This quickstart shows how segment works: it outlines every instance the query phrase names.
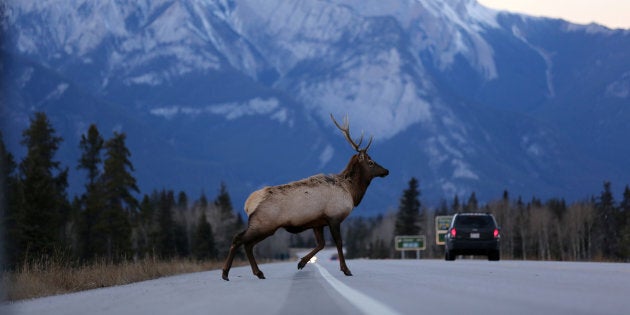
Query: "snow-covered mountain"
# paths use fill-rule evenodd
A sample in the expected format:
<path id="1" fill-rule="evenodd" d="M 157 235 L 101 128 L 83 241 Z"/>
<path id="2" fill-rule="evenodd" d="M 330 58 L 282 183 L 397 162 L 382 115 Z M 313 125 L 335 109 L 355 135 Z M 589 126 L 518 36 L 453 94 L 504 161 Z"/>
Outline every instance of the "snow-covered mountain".
<path id="1" fill-rule="evenodd" d="M 238 206 L 250 191 L 263 185 L 278 184 L 320 172 L 329 173 L 341 171 L 352 152 L 328 118 L 330 112 L 339 118 L 348 113 L 354 135 L 374 135 L 371 157 L 390 169 L 390 177 L 375 180 L 361 207 L 368 214 L 381 213 L 395 206 L 411 175 L 419 178 L 424 200 L 435 202 L 458 195 L 465 199 L 473 190 L 482 201 L 501 197 L 504 188 L 514 195 L 579 199 L 598 192 L 605 179 L 621 186 L 630 183 L 630 149 L 626 141 L 630 126 L 630 32 L 493 11 L 471 0 L 368 0 L 284 1 L 280 0 L 152 1 L 22 1 L 7 1 L 2 8 L 3 22 L 2 68 L 3 81 L 2 114 L 4 138 L 12 151 L 20 155 L 20 135 L 33 111 L 46 111 L 65 141 L 59 155 L 72 169 L 77 162 L 79 137 L 94 121 L 107 138 L 112 130 L 126 131 L 141 190 L 168 188 L 210 194 L 225 180 Z M 76 191 L 81 191 L 82 173 L 75 171 L 71 178 Z"/>

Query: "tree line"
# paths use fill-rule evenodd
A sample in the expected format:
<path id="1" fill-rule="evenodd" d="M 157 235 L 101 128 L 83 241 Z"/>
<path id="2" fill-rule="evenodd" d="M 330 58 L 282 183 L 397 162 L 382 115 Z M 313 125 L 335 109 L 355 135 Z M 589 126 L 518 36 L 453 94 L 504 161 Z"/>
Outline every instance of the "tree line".
<path id="1" fill-rule="evenodd" d="M 617 203 L 612 192 L 610 182 L 604 182 L 600 193 L 587 199 L 569 204 L 563 199 L 553 198 L 544 201 L 535 197 L 525 202 L 521 197 L 511 198 L 508 191 L 504 191 L 502 197 L 483 205 L 479 203 L 473 191 L 464 203 L 455 195 L 451 203 L 444 201 L 435 209 L 423 207 L 419 199 L 420 193 L 418 179 L 412 178 L 409 182 L 409 187 L 403 192 L 397 211 L 373 218 L 351 218 L 346 224 L 346 245 L 348 258 L 389 258 L 400 257 L 400 253 L 395 253 L 393 240 L 395 235 L 426 235 L 427 249 L 422 253 L 423 257 L 441 258 L 444 254 L 443 246 L 436 245 L 435 216 L 467 212 L 484 212 L 493 214 L 501 228 L 501 256 L 506 259 L 593 261 L 630 261 L 630 187 L 626 184 L 621 200 Z"/>
<path id="2" fill-rule="evenodd" d="M 18 163 L 6 149 L 0 134 L 0 160 L 2 184 L 1 204 L 5 205 L 1 214 L 5 247 L 5 268 L 13 268 L 25 262 L 54 256 L 72 257 L 78 264 L 99 260 L 115 262 L 146 257 L 165 259 L 176 257 L 188 257 L 192 259 L 221 259 L 226 256 L 233 236 L 246 227 L 243 218 L 234 211 L 226 185 L 221 183 L 216 197 L 209 201 L 203 192 L 196 200 L 190 200 L 186 193 L 164 189 L 141 195 L 133 175 L 134 167 L 131 162 L 125 134 L 115 132 L 106 140 L 96 126 L 91 125 L 78 144 L 81 153 L 75 168 L 85 173 L 84 192 L 70 199 L 67 194 L 69 169 L 53 158 L 62 141 L 44 113 L 39 112 L 31 119 L 29 127 L 23 131 L 21 144 L 26 148 L 26 156 Z M 605 182 L 600 193 L 588 199 L 568 204 L 562 199 L 553 198 L 545 201 L 535 198 L 524 202 L 521 197 L 513 199 L 506 190 L 502 197 L 483 205 L 479 203 L 474 192 L 462 203 L 456 194 L 450 203 L 444 201 L 436 208 L 425 207 L 421 202 L 420 184 L 416 178 L 411 178 L 400 199 L 398 209 L 376 217 L 351 217 L 343 223 L 344 243 L 348 258 L 392 258 L 401 256 L 394 249 L 394 235 L 426 235 L 427 249 L 420 255 L 439 259 L 443 254 L 443 247 L 435 244 L 435 216 L 466 212 L 488 212 L 494 214 L 501 228 L 501 252 L 504 259 L 577 260 L 630 261 L 630 188 L 626 185 L 621 201 L 617 203 L 611 191 L 611 183 Z M 282 259 L 289 257 L 289 247 L 315 247 L 313 236 L 307 233 L 294 235 L 281 230 L 256 247 L 256 255 L 267 258 Z"/>
<path id="3" fill-rule="evenodd" d="M 5 268 L 13 268 L 23 263 L 50 257 L 73 257 L 72 261 L 83 263 L 98 260 L 114 262 L 151 256 L 163 259 L 175 257 L 190 257 L 196 259 L 215 259 L 225 255 L 235 232 L 245 227 L 242 218 L 234 213 L 227 187 L 222 183 L 215 199 L 209 201 L 203 192 L 196 201 L 190 202 L 186 193 L 169 190 L 156 190 L 137 199 L 140 193 L 133 174 L 134 167 L 130 160 L 131 153 L 126 146 L 126 134 L 114 132 L 110 139 L 105 139 L 96 126 L 92 124 L 86 133 L 81 136 L 79 146 L 81 154 L 75 169 L 86 171 L 85 189 L 82 194 L 71 199 L 67 195 L 69 169 L 53 158 L 63 140 L 56 133 L 45 113 L 37 112 L 31 120 L 28 128 L 23 131 L 21 144 L 26 147 L 26 155 L 18 165 L 0 137 L 0 154 L 2 170 L 2 216 Z"/>

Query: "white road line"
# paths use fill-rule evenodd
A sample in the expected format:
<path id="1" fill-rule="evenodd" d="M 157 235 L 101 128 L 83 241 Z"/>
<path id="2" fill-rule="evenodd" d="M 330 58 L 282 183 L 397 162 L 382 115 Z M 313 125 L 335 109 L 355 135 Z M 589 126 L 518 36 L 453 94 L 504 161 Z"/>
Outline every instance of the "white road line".
<path id="1" fill-rule="evenodd" d="M 329 284 L 352 304 L 359 309 L 365 314 L 370 315 L 399 315 L 399 313 L 382 303 L 373 299 L 366 295 L 348 286 L 335 278 L 323 267 L 316 263 L 314 265 L 316 266 L 323 277 Z"/>

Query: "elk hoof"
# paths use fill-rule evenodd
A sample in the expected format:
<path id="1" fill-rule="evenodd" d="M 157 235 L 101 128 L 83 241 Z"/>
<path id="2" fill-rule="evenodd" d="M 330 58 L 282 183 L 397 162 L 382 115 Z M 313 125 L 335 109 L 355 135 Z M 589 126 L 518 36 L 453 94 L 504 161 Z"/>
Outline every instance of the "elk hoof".
<path id="1" fill-rule="evenodd" d="M 298 263 L 298 270 L 300 270 L 304 268 L 307 262 L 303 259 Z"/>
<path id="2" fill-rule="evenodd" d="M 226 281 L 229 281 L 228 275 L 229 271 L 223 270 L 222 275 L 222 279 Z"/>
<path id="3" fill-rule="evenodd" d="M 344 275 L 348 276 L 352 276 L 352 275 L 351 271 L 347 268 L 343 268 L 342 271 L 344 274 Z"/>
<path id="4" fill-rule="evenodd" d="M 254 274 L 260 279 L 266 279 L 262 271 L 258 271 L 258 272 Z"/>

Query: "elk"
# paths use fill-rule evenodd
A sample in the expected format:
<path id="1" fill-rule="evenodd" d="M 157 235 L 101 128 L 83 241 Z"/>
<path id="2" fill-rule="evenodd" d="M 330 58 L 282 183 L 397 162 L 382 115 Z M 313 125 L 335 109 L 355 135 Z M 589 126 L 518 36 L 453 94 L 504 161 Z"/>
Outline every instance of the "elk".
<path id="1" fill-rule="evenodd" d="M 248 217 L 247 229 L 235 235 L 222 270 L 222 280 L 230 281 L 228 275 L 237 249 L 243 245 L 254 275 L 261 279 L 265 279 L 263 272 L 259 269 L 253 254 L 253 247 L 262 240 L 274 234 L 277 229 L 282 228 L 291 233 L 299 233 L 308 229 L 313 229 L 317 246 L 299 261 L 297 268 L 301 270 L 312 257 L 325 246 L 323 227 L 328 226 L 336 246 L 341 270 L 347 277 L 352 275 L 345 261 L 342 248 L 341 223 L 360 202 L 373 178 L 387 176 L 389 171 L 373 161 L 367 152 L 372 142 L 372 136 L 364 149 L 359 148 L 363 140 L 363 134 L 357 144 L 350 135 L 348 118 L 344 117 L 344 125 L 340 126 L 331 113 L 331 119 L 357 153 L 351 157 L 346 167 L 341 173 L 328 175 L 320 174 L 279 186 L 265 187 L 252 193 L 245 202 L 245 211 Z"/>

